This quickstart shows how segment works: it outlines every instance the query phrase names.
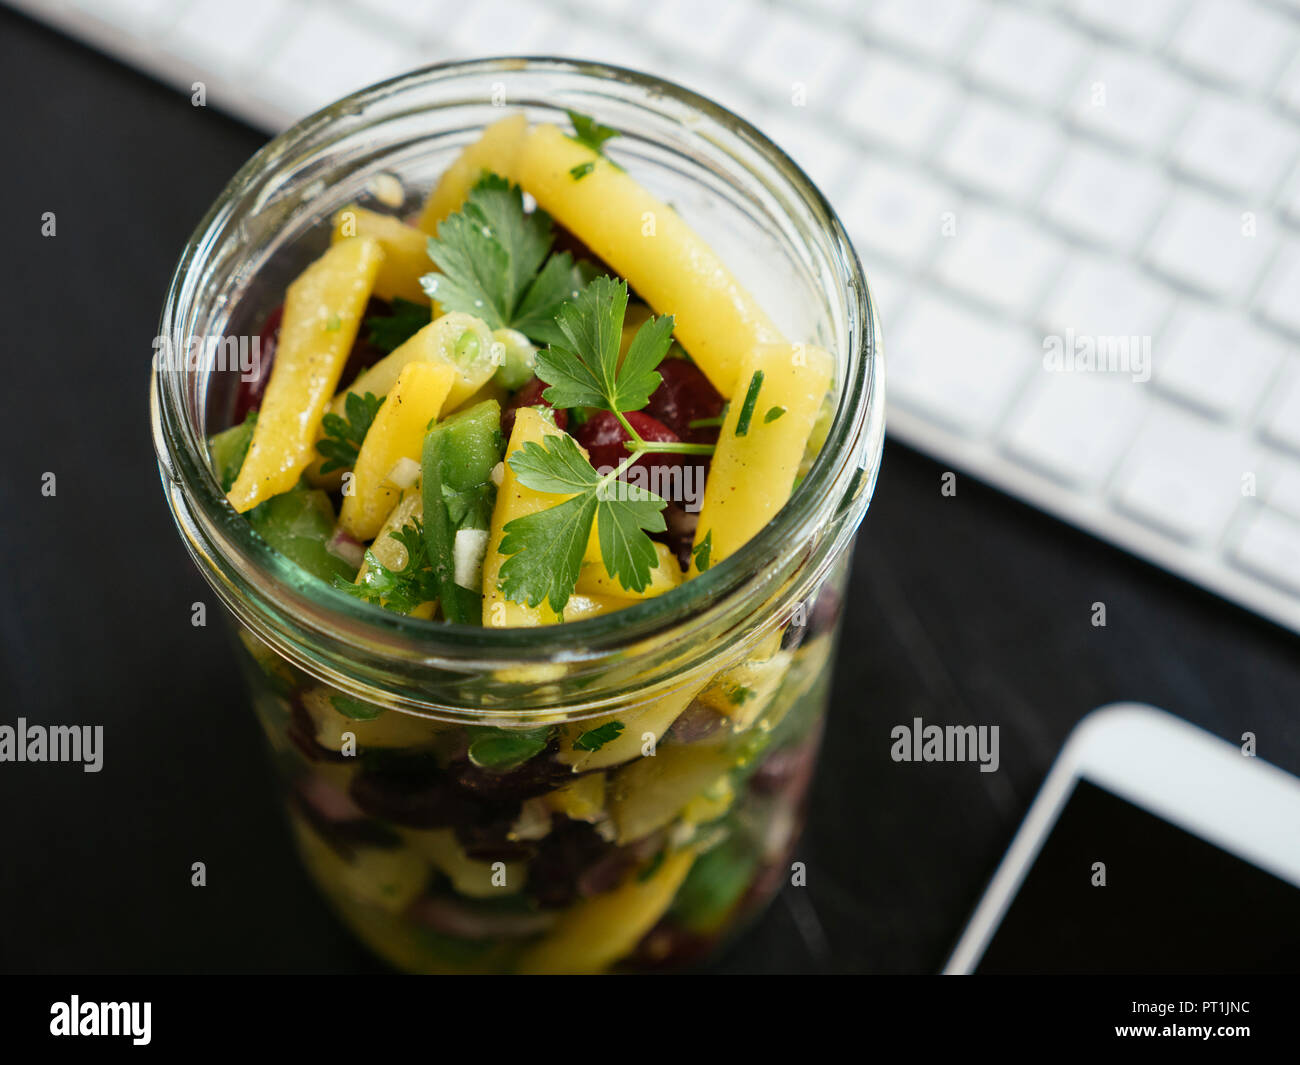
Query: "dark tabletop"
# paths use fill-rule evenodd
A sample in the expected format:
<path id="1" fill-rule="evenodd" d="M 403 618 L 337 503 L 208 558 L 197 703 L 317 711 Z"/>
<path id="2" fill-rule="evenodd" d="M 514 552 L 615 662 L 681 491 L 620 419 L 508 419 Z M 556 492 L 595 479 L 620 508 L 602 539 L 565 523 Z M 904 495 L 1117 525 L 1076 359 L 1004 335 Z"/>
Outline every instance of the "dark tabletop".
<path id="1" fill-rule="evenodd" d="M 379 971 L 323 906 L 298 864 L 275 802 L 271 767 L 221 626 L 191 627 L 191 603 L 221 609 L 183 550 L 160 491 L 147 420 L 148 359 L 166 285 L 184 241 L 223 185 L 265 136 L 10 12 L 0 10 L 0 95 L 6 110 L 0 305 L 5 320 L 0 523 L 4 594 L 0 614 L 1 723 L 104 724 L 106 761 L 97 775 L 70 765 L 0 764 L 0 970 L 24 972 Z M 935 971 L 943 961 L 1071 727 L 1091 708 L 1115 700 L 1150 701 L 1230 739 L 1253 730 L 1261 756 L 1300 773 L 1300 640 L 965 477 L 952 499 L 940 495 L 940 465 L 892 443 L 857 548 L 825 751 L 799 858 L 808 865 L 807 890 L 789 889 L 717 967 L 724 971 Z M 889 730 L 919 715 L 928 723 L 1000 725 L 1001 770 L 983 775 L 975 765 L 893 763 Z M 190 887 L 191 862 L 207 865 L 208 887 Z M 1090 624 L 1092 603 L 1107 604 L 1107 627 Z M 40 235 L 45 211 L 56 213 L 56 236 Z M 56 474 L 57 495 L 41 495 L 44 473 Z"/>

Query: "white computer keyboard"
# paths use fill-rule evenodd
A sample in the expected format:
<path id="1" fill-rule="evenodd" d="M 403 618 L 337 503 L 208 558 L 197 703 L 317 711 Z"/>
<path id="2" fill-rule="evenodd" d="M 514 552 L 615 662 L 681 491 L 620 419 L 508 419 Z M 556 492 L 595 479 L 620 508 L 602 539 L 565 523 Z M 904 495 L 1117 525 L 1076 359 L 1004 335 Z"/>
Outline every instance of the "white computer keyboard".
<path id="1" fill-rule="evenodd" d="M 1300 631 L 1300 353 L 1300 0 L 744 0 L 570 0 L 541 4 L 524 0 L 83 0 L 11 2 L 185 89 L 203 80 L 210 103 L 272 130 L 356 87 L 427 62 L 472 55 L 561 53 L 637 67 L 689 84 L 756 122 L 797 159 L 836 205 L 862 255 L 883 320 L 889 364 L 890 432 L 898 438 L 1292 629 Z M 1044 359 L 1049 345 L 1085 360 L 1089 341 L 1122 372 L 1069 371 Z"/>

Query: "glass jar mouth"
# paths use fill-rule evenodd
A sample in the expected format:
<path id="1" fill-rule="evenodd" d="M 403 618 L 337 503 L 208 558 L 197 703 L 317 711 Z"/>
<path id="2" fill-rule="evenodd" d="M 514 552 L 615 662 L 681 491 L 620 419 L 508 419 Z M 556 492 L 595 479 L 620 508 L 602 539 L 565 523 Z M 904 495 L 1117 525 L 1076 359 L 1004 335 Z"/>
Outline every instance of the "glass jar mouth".
<path id="1" fill-rule="evenodd" d="M 240 169 L 194 232 L 182 254 L 167 293 L 158 334 L 181 351 L 200 296 L 196 276 L 222 236 L 231 214 L 296 149 L 336 123 L 351 120 L 380 104 L 419 90 L 464 79 L 551 71 L 590 81 L 593 98 L 605 89 L 635 90 L 639 103 L 695 130 L 761 184 L 764 193 L 804 211 L 843 294 L 845 350 L 839 358 L 839 401 L 825 444 L 791 497 L 771 521 L 739 551 L 669 593 L 608 614 L 544 628 L 480 628 L 399 615 L 349 596 L 306 574 L 264 542 L 231 507 L 210 468 L 201 420 L 191 416 L 185 376 L 155 368 L 151 384 L 152 421 L 164 486 L 184 539 L 211 583 L 236 615 L 275 647 L 292 651 L 265 620 L 269 614 L 295 619 L 306 633 L 342 639 L 373 655 L 391 651 L 402 659 L 463 669 L 577 660 L 622 651 L 675 627 L 718 613 L 736 599 L 756 592 L 791 559 L 810 550 L 820 535 L 831 533 L 841 545 L 850 538 L 871 496 L 883 441 L 883 367 L 879 362 L 878 326 L 861 265 L 835 212 L 798 166 L 750 123 L 698 93 L 653 76 L 602 63 L 544 57 L 499 57 L 431 65 L 356 92 L 305 118 L 267 144 Z M 488 103 L 479 96 L 451 98 L 439 106 Z M 437 109 L 418 106 L 402 115 Z"/>

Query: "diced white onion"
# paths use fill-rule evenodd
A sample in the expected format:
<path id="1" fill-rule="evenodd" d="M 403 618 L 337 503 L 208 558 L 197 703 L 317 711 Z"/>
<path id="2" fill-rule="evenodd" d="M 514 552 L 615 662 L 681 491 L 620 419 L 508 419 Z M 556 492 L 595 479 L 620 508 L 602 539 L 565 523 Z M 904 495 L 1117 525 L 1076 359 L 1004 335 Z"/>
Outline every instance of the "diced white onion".
<path id="1" fill-rule="evenodd" d="M 456 532 L 453 548 L 454 574 L 455 583 L 465 588 L 476 589 L 481 585 L 483 563 L 488 545 L 489 535 L 488 530 L 462 529 Z"/>
<path id="2" fill-rule="evenodd" d="M 493 468 L 490 474 L 490 478 L 496 487 L 500 488 L 503 482 L 504 476 L 504 462 L 498 462 Z"/>
<path id="3" fill-rule="evenodd" d="M 408 457 L 402 457 L 395 464 L 388 474 L 386 480 L 402 489 L 410 488 L 421 476 L 421 467 L 419 463 Z"/>
<path id="4" fill-rule="evenodd" d="M 326 551 L 356 567 L 360 567 L 364 559 L 364 545 L 338 527 L 326 544 Z"/>

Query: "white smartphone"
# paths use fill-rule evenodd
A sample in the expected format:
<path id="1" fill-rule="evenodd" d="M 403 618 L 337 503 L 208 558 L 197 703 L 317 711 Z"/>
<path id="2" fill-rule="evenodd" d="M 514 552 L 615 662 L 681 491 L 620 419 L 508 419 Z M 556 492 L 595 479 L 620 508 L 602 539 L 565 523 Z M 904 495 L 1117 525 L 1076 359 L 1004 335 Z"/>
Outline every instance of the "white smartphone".
<path id="1" fill-rule="evenodd" d="M 1249 754 L 1249 736 L 1240 748 L 1163 711 L 1137 704 L 1114 704 L 1091 712 L 1072 732 L 944 969 L 945 973 L 1267 973 L 1300 971 L 1300 779 Z"/>

